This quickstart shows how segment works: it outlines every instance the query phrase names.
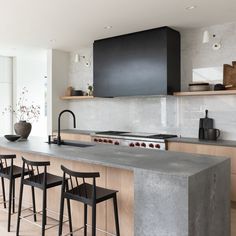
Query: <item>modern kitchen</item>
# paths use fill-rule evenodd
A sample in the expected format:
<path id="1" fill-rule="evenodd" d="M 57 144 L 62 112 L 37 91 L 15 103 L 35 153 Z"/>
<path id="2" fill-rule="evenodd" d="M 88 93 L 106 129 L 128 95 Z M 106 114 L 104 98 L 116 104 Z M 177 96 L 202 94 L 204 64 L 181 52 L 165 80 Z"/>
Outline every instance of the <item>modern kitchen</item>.
<path id="1" fill-rule="evenodd" d="M 236 236 L 236 45 L 236 3 L 231 0 L 225 1 L 202 0 L 180 1 L 149 0 L 138 4 L 133 0 L 115 2 L 105 0 L 99 1 L 30 1 L 24 0 L 6 1 L 0 0 L 0 178 L 0 235 L 51 236 L 208 236 Z"/>

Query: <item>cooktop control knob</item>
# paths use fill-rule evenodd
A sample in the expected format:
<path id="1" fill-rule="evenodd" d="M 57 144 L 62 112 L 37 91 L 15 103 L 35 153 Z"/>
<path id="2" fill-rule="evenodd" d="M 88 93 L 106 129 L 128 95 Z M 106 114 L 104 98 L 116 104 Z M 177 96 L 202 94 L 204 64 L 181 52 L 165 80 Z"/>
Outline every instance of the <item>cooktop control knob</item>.
<path id="1" fill-rule="evenodd" d="M 99 140 L 96 138 L 94 138 L 94 142 L 97 142 Z"/>
<path id="2" fill-rule="evenodd" d="M 98 142 L 102 142 L 104 140 L 100 139 L 99 138 Z"/>
<path id="3" fill-rule="evenodd" d="M 130 143 L 129 145 L 130 147 L 134 147 L 135 146 L 134 143 Z"/>
<path id="4" fill-rule="evenodd" d="M 155 147 L 156 148 L 160 149 L 160 144 L 156 144 Z"/>
<path id="5" fill-rule="evenodd" d="M 114 142 L 111 140 L 107 141 L 112 144 Z"/>
<path id="6" fill-rule="evenodd" d="M 117 141 L 115 141 L 114 145 L 119 145 L 119 142 Z"/>
<path id="7" fill-rule="evenodd" d="M 105 139 L 103 140 L 105 144 L 106 143 L 109 142 Z"/>
<path id="8" fill-rule="evenodd" d="M 141 143 L 137 142 L 136 141 L 135 146 L 139 146 L 138 147 L 141 145 L 139 144 Z"/>
<path id="9" fill-rule="evenodd" d="M 150 144 L 149 145 L 150 148 L 154 148 L 154 146 L 152 143 Z"/>
<path id="10" fill-rule="evenodd" d="M 144 143 L 141 144 L 142 147 L 146 147 L 146 144 Z"/>

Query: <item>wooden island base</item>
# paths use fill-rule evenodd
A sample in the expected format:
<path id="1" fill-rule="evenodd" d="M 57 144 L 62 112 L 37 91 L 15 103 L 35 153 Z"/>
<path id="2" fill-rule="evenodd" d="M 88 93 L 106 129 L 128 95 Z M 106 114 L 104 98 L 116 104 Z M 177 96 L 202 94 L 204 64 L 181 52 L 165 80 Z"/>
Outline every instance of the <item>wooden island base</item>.
<path id="1" fill-rule="evenodd" d="M 60 166 L 63 165 L 75 171 L 88 172 L 100 172 L 100 177 L 97 182 L 97 185 L 103 187 L 118 190 L 118 203 L 120 227 L 121 235 L 126 236 L 134 236 L 134 178 L 133 171 L 103 166 L 84 163 L 78 161 L 64 160 L 59 158 L 53 157 L 13 151 L 4 148 L 0 148 L 0 154 L 16 154 L 17 158 L 15 162 L 16 165 L 20 166 L 22 165 L 21 156 L 23 156 L 27 159 L 37 161 L 48 161 L 52 162 L 47 172 L 61 176 L 62 176 L 62 172 Z M 108 202 L 99 204 L 97 208 L 97 227 L 108 232 L 115 234 L 113 207 L 112 201 L 106 201 Z M 78 228 L 83 226 L 83 205 L 77 202 L 71 202 L 73 227 Z M 57 187 L 48 191 L 48 208 L 59 213 L 60 198 L 61 188 Z M 42 191 L 37 189 L 36 190 L 36 201 L 37 211 L 41 211 L 42 195 Z M 30 187 L 25 187 L 23 199 L 29 202 L 32 202 Z M 16 196 L 18 198 L 19 180 L 16 181 Z M 91 225 L 91 212 L 89 208 L 88 220 L 88 224 Z M 16 224 L 12 225 L 12 230 L 15 232 Z M 8 184 L 6 180 L 6 191 L 8 195 Z M 98 233 L 97 236 L 103 236 L 105 233 Z M 67 215 L 67 209 L 65 204 L 65 215 Z M 49 212 L 48 212 L 49 216 L 55 216 Z"/>

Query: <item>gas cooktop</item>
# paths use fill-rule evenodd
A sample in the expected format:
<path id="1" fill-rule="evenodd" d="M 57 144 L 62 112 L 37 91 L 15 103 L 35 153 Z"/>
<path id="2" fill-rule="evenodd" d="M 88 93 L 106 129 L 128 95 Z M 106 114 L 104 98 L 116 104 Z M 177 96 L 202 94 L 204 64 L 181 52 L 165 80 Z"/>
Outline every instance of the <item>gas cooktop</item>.
<path id="1" fill-rule="evenodd" d="M 129 133 L 130 132 L 118 131 L 103 131 L 101 132 L 96 132 L 96 134 L 103 135 L 120 135 L 125 133 Z"/>
<path id="2" fill-rule="evenodd" d="M 98 132 L 93 135 L 93 141 L 96 142 L 105 144 L 122 145 L 122 146 L 137 147 L 141 148 L 158 149 L 166 150 L 166 139 L 170 138 L 177 137 L 177 135 L 161 134 L 138 133 L 119 131 L 104 131 L 102 132 Z"/>
<path id="3" fill-rule="evenodd" d="M 102 132 L 97 132 L 96 135 L 114 136 L 127 137 L 143 138 L 158 139 L 165 139 L 177 137 L 177 135 L 161 134 L 157 134 L 141 133 L 126 132 L 122 131 L 104 131 Z"/>

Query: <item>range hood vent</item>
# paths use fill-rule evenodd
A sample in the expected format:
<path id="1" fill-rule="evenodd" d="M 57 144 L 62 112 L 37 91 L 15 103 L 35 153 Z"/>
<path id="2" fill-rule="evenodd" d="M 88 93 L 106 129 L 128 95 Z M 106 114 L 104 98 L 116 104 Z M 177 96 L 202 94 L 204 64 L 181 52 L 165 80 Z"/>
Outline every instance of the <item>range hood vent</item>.
<path id="1" fill-rule="evenodd" d="M 116 97 L 123 96 L 156 95 L 169 95 L 179 91 L 180 91 L 180 33 L 168 27 L 163 27 L 144 31 L 100 40 L 94 41 L 94 95 L 97 97 Z"/>

